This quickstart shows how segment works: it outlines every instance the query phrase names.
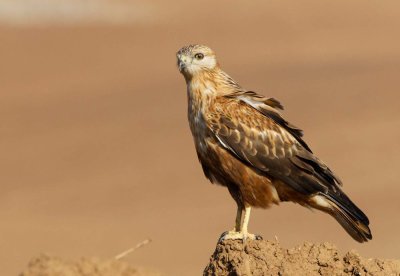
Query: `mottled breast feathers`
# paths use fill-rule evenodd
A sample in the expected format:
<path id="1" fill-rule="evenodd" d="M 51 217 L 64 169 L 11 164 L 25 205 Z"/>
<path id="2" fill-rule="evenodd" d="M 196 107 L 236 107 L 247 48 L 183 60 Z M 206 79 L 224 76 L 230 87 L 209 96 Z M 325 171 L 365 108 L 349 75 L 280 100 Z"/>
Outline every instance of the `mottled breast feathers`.
<path id="1" fill-rule="evenodd" d="M 302 131 L 284 120 L 277 109 L 283 109 L 282 105 L 275 99 L 262 97 L 253 92 L 240 92 L 218 97 L 217 96 L 213 109 L 208 118 L 209 126 L 217 141 L 227 150 L 242 162 L 252 167 L 257 171 L 270 177 L 283 181 L 296 191 L 305 195 L 321 192 L 325 193 L 339 190 L 340 181 L 327 166 L 315 157 L 305 142 L 301 139 Z"/>

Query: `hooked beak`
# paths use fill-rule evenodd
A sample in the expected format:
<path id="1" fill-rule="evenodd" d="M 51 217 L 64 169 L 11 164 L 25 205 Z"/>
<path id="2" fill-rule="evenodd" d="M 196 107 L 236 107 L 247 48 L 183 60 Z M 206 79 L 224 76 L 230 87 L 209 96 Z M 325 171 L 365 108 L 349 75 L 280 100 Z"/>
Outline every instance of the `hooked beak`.
<path id="1" fill-rule="evenodd" d="M 178 60 L 178 65 L 177 63 L 179 71 L 182 72 L 182 71 L 185 67 L 185 64 L 180 60 Z"/>
<path id="2" fill-rule="evenodd" d="M 189 60 L 189 58 L 187 56 L 183 55 L 177 55 L 177 63 L 179 71 L 182 72 L 186 67 Z"/>

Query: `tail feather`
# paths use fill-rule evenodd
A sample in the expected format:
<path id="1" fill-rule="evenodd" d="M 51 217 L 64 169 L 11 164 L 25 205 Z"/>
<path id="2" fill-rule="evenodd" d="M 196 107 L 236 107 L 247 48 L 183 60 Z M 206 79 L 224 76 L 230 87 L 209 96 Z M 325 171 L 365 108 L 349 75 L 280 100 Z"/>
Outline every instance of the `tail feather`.
<path id="1" fill-rule="evenodd" d="M 347 197 L 344 193 L 340 191 L 340 193 L 319 194 L 313 197 L 313 207 L 319 209 L 328 213 L 333 216 L 352 238 L 361 243 L 372 239 L 372 235 L 369 226 L 369 221 L 366 215 Z"/>
<path id="2" fill-rule="evenodd" d="M 361 243 L 372 239 L 372 235 L 369 226 L 363 222 L 359 220 L 352 214 L 348 212 L 340 206 L 336 205 L 336 203 L 332 202 L 332 210 L 330 213 L 341 225 L 347 232 L 351 236 L 357 241 Z"/>

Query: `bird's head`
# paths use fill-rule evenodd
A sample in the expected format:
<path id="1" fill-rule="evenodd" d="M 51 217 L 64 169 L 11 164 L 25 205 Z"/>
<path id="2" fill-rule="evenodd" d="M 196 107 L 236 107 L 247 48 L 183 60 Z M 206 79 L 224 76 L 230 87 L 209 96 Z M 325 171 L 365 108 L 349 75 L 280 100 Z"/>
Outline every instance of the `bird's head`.
<path id="1" fill-rule="evenodd" d="M 217 68 L 218 65 L 214 51 L 208 47 L 203 45 L 190 45 L 181 48 L 177 53 L 177 63 L 179 70 L 186 78 L 190 78 L 194 76 L 199 73 L 206 71 L 211 71 Z"/>

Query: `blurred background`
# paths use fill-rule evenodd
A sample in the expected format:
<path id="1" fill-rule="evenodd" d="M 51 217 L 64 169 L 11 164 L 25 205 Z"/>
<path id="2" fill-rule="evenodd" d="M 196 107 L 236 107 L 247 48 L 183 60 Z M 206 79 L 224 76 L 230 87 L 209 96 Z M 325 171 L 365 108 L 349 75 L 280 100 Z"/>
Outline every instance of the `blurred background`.
<path id="1" fill-rule="evenodd" d="M 87 256 L 112 257 L 148 237 L 153 239 L 152 243 L 126 257 L 128 262 L 157 269 L 168 275 L 200 275 L 221 233 L 232 228 L 236 212 L 235 205 L 226 189 L 209 183 L 204 177 L 196 155 L 187 121 L 186 90 L 184 80 L 176 68 L 175 52 L 181 47 L 191 43 L 203 43 L 214 49 L 224 70 L 246 88 L 278 99 L 285 105 L 285 118 L 305 131 L 305 138 L 315 153 L 341 177 L 346 192 L 369 216 L 374 239 L 366 244 L 357 244 L 329 216 L 288 203 L 266 210 L 255 210 L 250 221 L 250 231 L 272 240 L 276 235 L 283 246 L 292 247 L 305 241 L 332 242 L 343 252 L 354 248 L 366 257 L 400 258 L 399 174 L 400 136 L 400 2 L 371 0 L 303 1 L 275 0 L 261 1 L 160 1 L 0 0 L 0 245 L 0 275 L 14 275 L 23 270 L 30 258 L 44 252 L 65 258 Z"/>

